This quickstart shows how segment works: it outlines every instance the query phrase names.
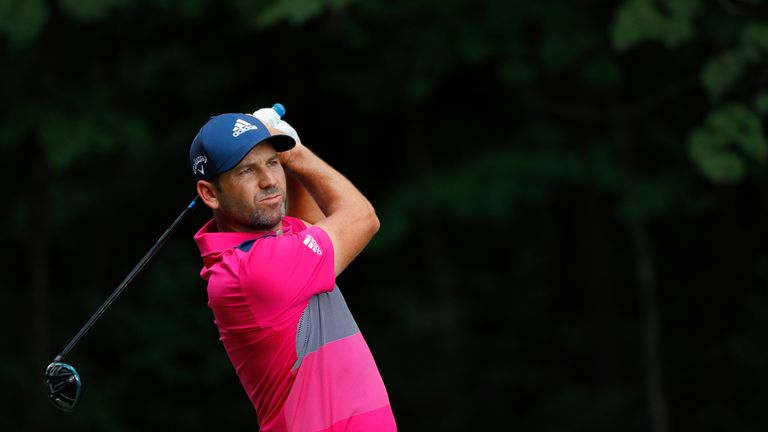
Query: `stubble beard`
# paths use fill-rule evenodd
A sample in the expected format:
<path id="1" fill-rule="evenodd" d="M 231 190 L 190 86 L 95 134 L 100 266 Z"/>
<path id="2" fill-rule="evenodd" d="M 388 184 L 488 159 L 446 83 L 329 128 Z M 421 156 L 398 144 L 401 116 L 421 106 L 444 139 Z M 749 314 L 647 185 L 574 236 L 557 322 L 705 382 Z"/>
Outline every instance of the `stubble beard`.
<path id="1" fill-rule="evenodd" d="M 285 194 L 278 185 L 272 188 L 257 194 L 254 198 L 255 209 L 250 216 L 250 223 L 253 228 L 257 230 L 268 230 L 273 228 L 279 224 L 285 215 Z M 265 208 L 259 205 L 259 200 L 271 195 L 274 195 L 279 193 L 283 198 L 278 211 L 276 211 L 269 207 Z"/>
<path id="2" fill-rule="evenodd" d="M 250 226 L 257 230 L 270 230 L 280 223 L 285 215 L 285 207 L 284 202 L 280 205 L 280 210 L 276 212 L 270 210 L 266 211 L 257 208 L 250 216 Z"/>
<path id="3" fill-rule="evenodd" d="M 286 213 L 285 196 L 281 188 L 277 187 L 258 194 L 253 200 L 254 206 L 250 208 L 242 203 L 238 203 L 225 196 L 221 196 L 222 212 L 229 215 L 242 224 L 246 224 L 249 228 L 258 231 L 271 230 L 280 224 Z M 284 198 L 278 210 L 274 210 L 269 207 L 265 207 L 259 204 L 259 200 L 267 196 L 273 195 L 279 193 Z"/>

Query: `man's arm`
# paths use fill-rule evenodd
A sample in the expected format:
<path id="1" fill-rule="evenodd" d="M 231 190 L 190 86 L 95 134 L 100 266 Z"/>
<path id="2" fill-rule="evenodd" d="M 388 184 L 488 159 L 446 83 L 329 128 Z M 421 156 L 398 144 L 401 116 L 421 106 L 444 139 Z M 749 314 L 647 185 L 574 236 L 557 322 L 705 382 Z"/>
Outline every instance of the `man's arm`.
<path id="1" fill-rule="evenodd" d="M 329 236 L 334 248 L 334 263 L 336 275 L 340 274 L 346 267 L 364 248 L 379 229 L 380 224 L 372 205 L 354 185 L 340 173 L 322 160 L 299 142 L 296 146 L 282 155 L 281 159 L 288 175 L 295 177 L 313 198 L 324 217 L 316 221 L 315 225 L 322 228 Z"/>
<path id="2" fill-rule="evenodd" d="M 291 173 L 286 173 L 287 191 L 287 215 L 300 219 L 313 225 L 326 217 L 313 198 L 303 185 Z"/>

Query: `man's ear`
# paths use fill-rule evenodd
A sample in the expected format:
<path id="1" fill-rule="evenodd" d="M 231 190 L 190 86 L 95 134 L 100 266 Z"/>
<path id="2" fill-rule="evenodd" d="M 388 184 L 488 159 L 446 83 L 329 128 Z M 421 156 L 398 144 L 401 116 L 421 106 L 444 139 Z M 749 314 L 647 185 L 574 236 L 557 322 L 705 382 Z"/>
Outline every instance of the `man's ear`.
<path id="1" fill-rule="evenodd" d="M 203 180 L 199 180 L 196 185 L 198 194 L 202 200 L 207 206 L 213 210 L 217 210 L 220 206 L 219 197 L 220 191 L 218 191 L 213 183 Z"/>

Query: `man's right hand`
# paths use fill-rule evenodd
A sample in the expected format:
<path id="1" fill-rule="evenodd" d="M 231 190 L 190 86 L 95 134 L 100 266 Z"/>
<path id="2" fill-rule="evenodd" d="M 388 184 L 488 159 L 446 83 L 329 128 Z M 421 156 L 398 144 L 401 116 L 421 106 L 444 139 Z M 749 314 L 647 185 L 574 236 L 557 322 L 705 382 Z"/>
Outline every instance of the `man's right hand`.
<path id="1" fill-rule="evenodd" d="M 281 164 L 284 168 L 288 168 L 288 165 L 291 158 L 297 151 L 299 147 L 302 147 L 300 140 L 296 131 L 292 126 L 280 118 L 272 108 L 262 108 L 249 115 L 253 116 L 269 128 L 273 129 L 272 134 L 276 131 L 291 136 L 296 142 L 296 147 L 290 150 L 278 153 L 278 157 Z"/>
<path id="2" fill-rule="evenodd" d="M 296 130 L 289 124 L 280 118 L 272 108 L 262 108 L 251 114 L 262 122 L 262 123 L 283 133 L 292 137 L 297 143 L 300 141 Z"/>

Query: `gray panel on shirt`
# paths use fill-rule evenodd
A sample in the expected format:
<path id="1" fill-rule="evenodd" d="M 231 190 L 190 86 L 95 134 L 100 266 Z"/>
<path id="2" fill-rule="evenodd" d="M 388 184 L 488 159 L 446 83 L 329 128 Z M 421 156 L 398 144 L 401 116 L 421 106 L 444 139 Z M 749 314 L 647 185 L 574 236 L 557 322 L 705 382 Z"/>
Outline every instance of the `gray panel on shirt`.
<path id="1" fill-rule="evenodd" d="M 306 355 L 317 350 L 322 346 L 329 343 L 357 333 L 359 329 L 338 287 L 334 286 L 332 291 L 318 294 L 312 297 L 301 316 L 298 324 L 296 341 L 297 353 L 297 360 L 292 369 L 299 367 Z"/>

